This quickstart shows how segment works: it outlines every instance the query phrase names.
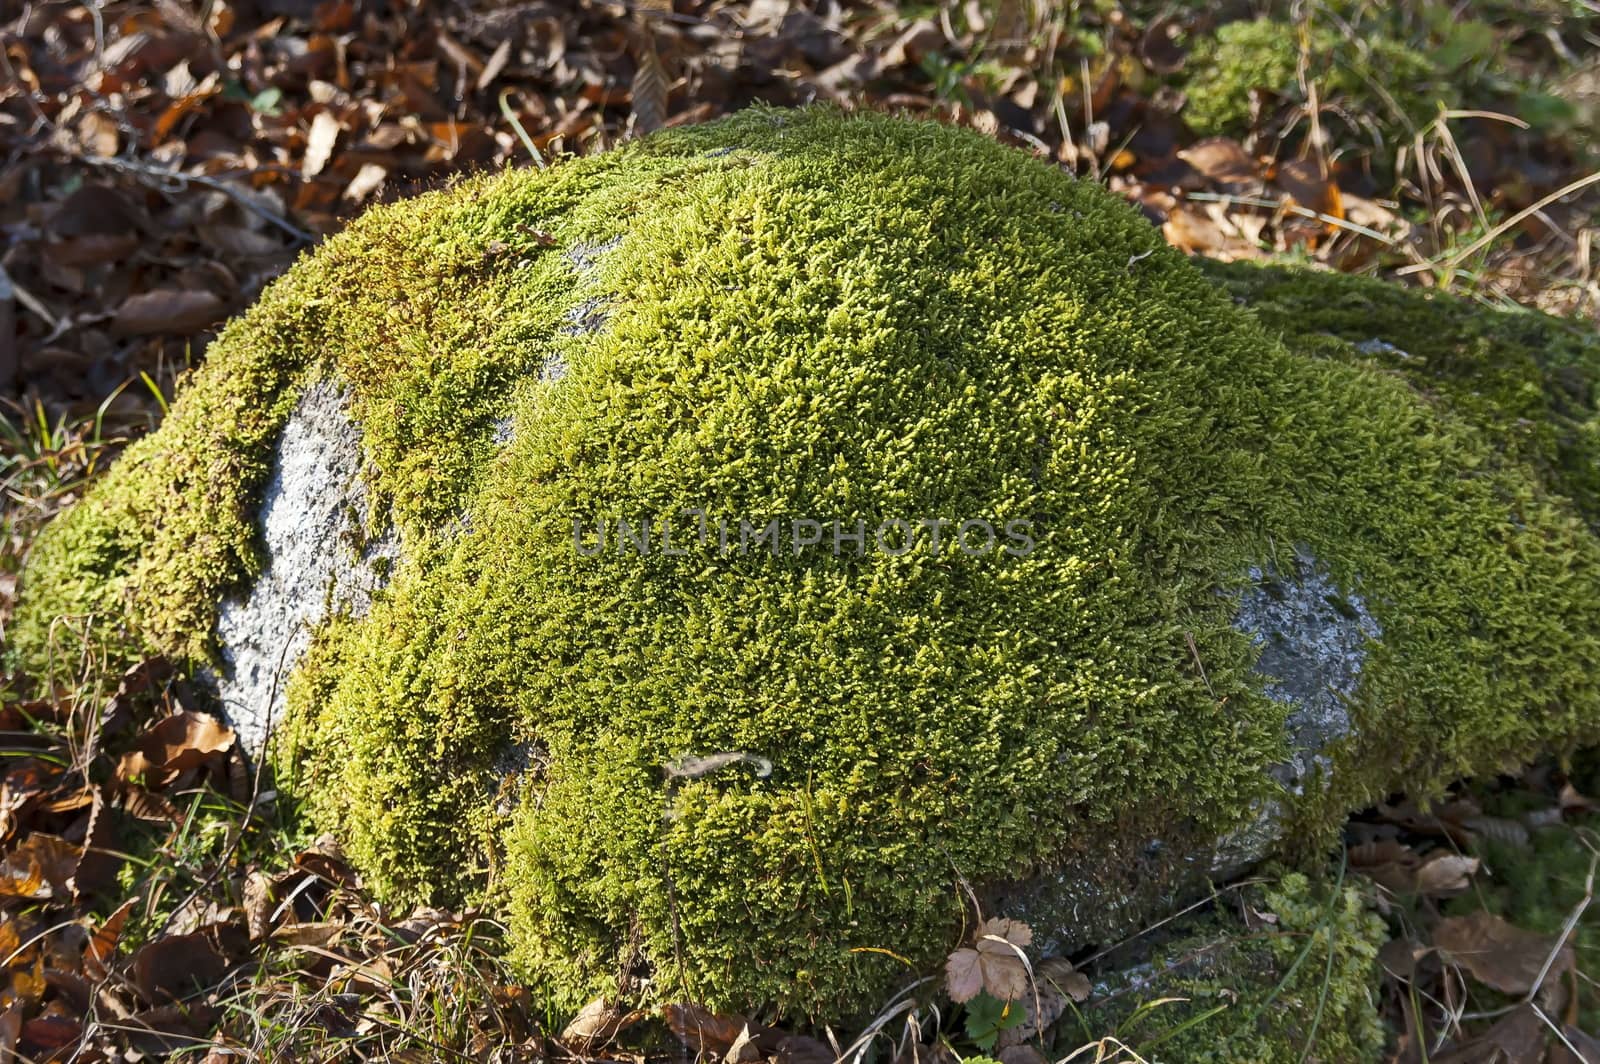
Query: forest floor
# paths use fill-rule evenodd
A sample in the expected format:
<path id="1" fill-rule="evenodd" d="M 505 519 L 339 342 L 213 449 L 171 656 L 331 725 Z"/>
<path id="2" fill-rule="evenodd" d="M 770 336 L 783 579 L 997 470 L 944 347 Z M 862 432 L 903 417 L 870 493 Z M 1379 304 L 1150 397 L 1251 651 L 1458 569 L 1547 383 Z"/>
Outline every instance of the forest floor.
<path id="1" fill-rule="evenodd" d="M 581 0 L 513 5 L 443 0 L 90 0 L 6 5 L 0 59 L 0 633 L 31 538 L 132 440 L 158 424 L 180 375 L 202 361 L 215 329 L 309 248 L 361 210 L 483 169 L 556 164 L 665 126 L 703 122 L 756 101 L 896 110 L 960 124 L 1037 154 L 1136 203 L 1171 243 L 1194 255 L 1291 260 L 1600 322 L 1600 4 L 1587 0 L 1382 5 L 1354 0 L 1176 2 L 1000 0 L 907 4 L 850 0 Z M 486 913 L 389 912 L 366 895 L 331 839 L 308 839 L 241 758 L 230 730 L 189 706 L 159 660 L 110 682 L 86 659 L 80 688 L 40 691 L 0 678 L 0 1060 L 193 1059 L 635 1059 L 657 1055 L 819 1062 L 863 1046 L 880 1059 L 1141 1060 L 1175 1032 L 1159 1007 L 1098 1011 L 1099 958 L 1065 958 L 1051 1000 L 1029 1006 L 1063 1018 L 1026 1042 L 1004 1034 L 1019 1018 L 930 1002 L 867 1029 L 784 1032 L 686 1007 L 644 1017 L 599 1003 L 576 1019 L 548 1015 L 499 963 L 498 926 Z M 1400 797 L 1353 820 L 1339 862 L 1390 932 L 1371 974 L 1396 1061 L 1600 1061 L 1600 907 L 1594 901 L 1600 771 L 1583 760 L 1468 784 L 1423 810 Z M 1225 891 L 1211 905 L 1240 907 L 1244 893 Z M 1312 1034 L 1300 1059 L 1320 1060 Z"/>

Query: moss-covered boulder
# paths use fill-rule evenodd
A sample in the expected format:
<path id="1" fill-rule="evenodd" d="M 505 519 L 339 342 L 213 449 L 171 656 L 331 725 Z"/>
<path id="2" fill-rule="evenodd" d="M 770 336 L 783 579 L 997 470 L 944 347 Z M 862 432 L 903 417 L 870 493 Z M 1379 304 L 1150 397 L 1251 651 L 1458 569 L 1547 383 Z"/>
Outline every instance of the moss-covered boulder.
<path id="1" fill-rule="evenodd" d="M 1202 272 L 1105 191 L 964 131 L 882 117 L 757 111 L 543 171 L 497 174 L 369 213 L 298 265 L 222 334 L 160 431 L 131 448 L 86 500 L 50 528 L 30 556 L 8 654 L 38 675 L 85 637 L 124 657 L 159 649 L 216 676 L 230 712 L 259 732 L 276 717 L 279 782 L 393 900 L 490 900 L 508 914 L 520 962 L 558 1010 L 602 992 L 837 1015 L 860 1009 L 955 945 L 972 892 L 1063 946 L 1127 927 L 1170 893 L 1264 853 L 1283 832 L 1325 841 L 1346 809 L 1389 791 L 1502 768 L 1600 734 L 1600 546 L 1593 535 L 1596 343 L 1553 324 L 1331 280 L 1305 300 L 1284 274 L 1283 313 L 1246 309 L 1279 275 Z M 1390 333 L 1378 309 L 1488 323 Z"/>

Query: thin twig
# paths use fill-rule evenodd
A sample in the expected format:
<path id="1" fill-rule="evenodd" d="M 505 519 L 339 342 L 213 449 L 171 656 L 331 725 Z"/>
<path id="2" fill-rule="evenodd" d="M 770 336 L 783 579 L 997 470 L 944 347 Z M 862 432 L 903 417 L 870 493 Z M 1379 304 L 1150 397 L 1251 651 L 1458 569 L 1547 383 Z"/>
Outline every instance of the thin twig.
<path id="1" fill-rule="evenodd" d="M 1200 192 L 1190 192 L 1184 197 L 1190 201 L 1215 202 L 1227 205 L 1251 206 L 1284 211 L 1315 220 L 1372 238 L 1392 247 L 1398 243 L 1395 239 L 1373 229 L 1321 212 L 1311 210 L 1293 202 L 1260 197 Z"/>
<path id="2" fill-rule="evenodd" d="M 1516 213 L 1466 248 L 1456 253 L 1436 268 L 1445 271 L 1452 270 L 1467 258 L 1491 244 L 1506 232 L 1524 220 L 1565 197 L 1586 187 L 1600 182 L 1600 171 L 1595 171 L 1542 198 L 1532 205 Z M 1418 272 L 1434 265 L 1429 262 L 1403 268 L 1396 272 L 1403 275 Z"/>

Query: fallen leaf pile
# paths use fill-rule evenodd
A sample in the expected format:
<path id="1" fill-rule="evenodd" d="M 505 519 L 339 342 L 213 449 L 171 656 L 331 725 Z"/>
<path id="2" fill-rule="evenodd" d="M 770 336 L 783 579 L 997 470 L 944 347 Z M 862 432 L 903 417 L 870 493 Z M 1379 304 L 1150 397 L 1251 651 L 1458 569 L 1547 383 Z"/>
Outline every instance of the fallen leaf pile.
<path id="1" fill-rule="evenodd" d="M 92 1061 L 138 1059 L 176 1054 L 219 1061 L 239 1055 L 255 1059 L 281 1043 L 292 1060 L 351 1053 L 376 1059 L 433 1059 L 423 1048 L 437 1034 L 495 1060 L 534 1058 L 538 1027 L 527 991 L 503 981 L 496 966 L 498 927 L 478 917 L 422 908 L 400 917 L 370 902 L 329 837 L 289 856 L 274 849 L 272 797 L 246 768 L 230 728 L 186 706 L 184 688 L 164 662 L 151 660 L 130 671 L 105 704 L 91 707 L 62 699 L 6 703 L 0 710 L 7 756 L 0 788 L 0 946 L 5 984 L 0 992 L 0 1059 Z M 446 1002 L 450 1032 L 434 1031 L 424 1019 Z"/>
<path id="2" fill-rule="evenodd" d="M 1600 1064 L 1600 1042 L 1590 1033 L 1599 1000 L 1578 951 L 1579 929 L 1600 913 L 1589 912 L 1600 855 L 1590 816 L 1595 806 L 1548 764 L 1487 791 L 1491 800 L 1525 807 L 1519 816 L 1491 815 L 1466 791 L 1424 810 L 1409 802 L 1381 806 L 1350 826 L 1349 868 L 1372 882 L 1375 901 L 1399 932 L 1379 953 L 1386 980 L 1386 1010 L 1399 1037 L 1394 1064 L 1478 1064 Z M 1548 898 L 1562 890 L 1568 917 L 1552 930 L 1537 932 L 1479 905 L 1497 895 L 1497 878 L 1514 872 L 1511 863 L 1534 860 L 1533 839 L 1542 832 L 1589 863 L 1587 879 L 1543 885 Z M 1499 854 L 1499 867 L 1478 854 Z"/>

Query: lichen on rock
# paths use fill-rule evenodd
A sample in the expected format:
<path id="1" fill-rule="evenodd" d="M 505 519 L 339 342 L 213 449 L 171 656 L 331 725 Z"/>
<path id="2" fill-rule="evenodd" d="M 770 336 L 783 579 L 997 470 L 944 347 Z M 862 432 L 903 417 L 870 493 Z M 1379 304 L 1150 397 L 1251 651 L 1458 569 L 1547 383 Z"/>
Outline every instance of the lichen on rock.
<path id="1" fill-rule="evenodd" d="M 967 891 L 1049 885 L 1058 922 L 1040 934 L 1066 946 L 1126 929 L 1214 870 L 1218 842 L 1273 819 L 1252 848 L 1287 828 L 1314 847 L 1354 807 L 1403 782 L 1421 791 L 1600 733 L 1600 558 L 1584 461 L 1594 396 L 1557 391 L 1600 366 L 1596 345 L 1574 339 L 1560 368 L 1526 352 L 1513 415 L 1474 388 L 1480 347 L 1382 331 L 1410 360 L 1278 323 L 1269 294 L 1242 310 L 1227 288 L 1259 292 L 1263 275 L 1208 275 L 1105 191 L 965 131 L 883 117 L 758 110 L 535 172 L 498 173 L 369 213 L 298 265 L 222 336 L 158 433 L 133 447 L 83 503 L 50 527 L 29 559 L 10 655 L 42 676 L 58 616 L 93 614 L 120 654 L 157 650 L 216 668 L 220 604 L 248 596 L 269 562 L 259 516 L 279 439 L 315 380 L 341 390 L 359 432 L 368 535 L 393 535 L 399 554 L 367 611 L 330 610 L 289 679 L 285 724 L 272 753 L 280 788 L 318 828 L 335 831 L 375 888 L 394 902 L 484 900 L 506 913 L 518 963 L 557 1011 L 605 994 L 836 1016 L 863 1006 L 958 941 Z M 784 529 L 913 527 L 912 550 L 878 550 L 871 534 L 803 549 L 728 550 L 704 528 Z M 672 529 L 675 550 L 576 550 L 573 527 L 620 519 Z M 1032 550 L 969 553 L 957 530 L 968 520 L 1027 526 Z M 1269 574 L 1288 586 L 1283 610 L 1260 599 Z"/>

